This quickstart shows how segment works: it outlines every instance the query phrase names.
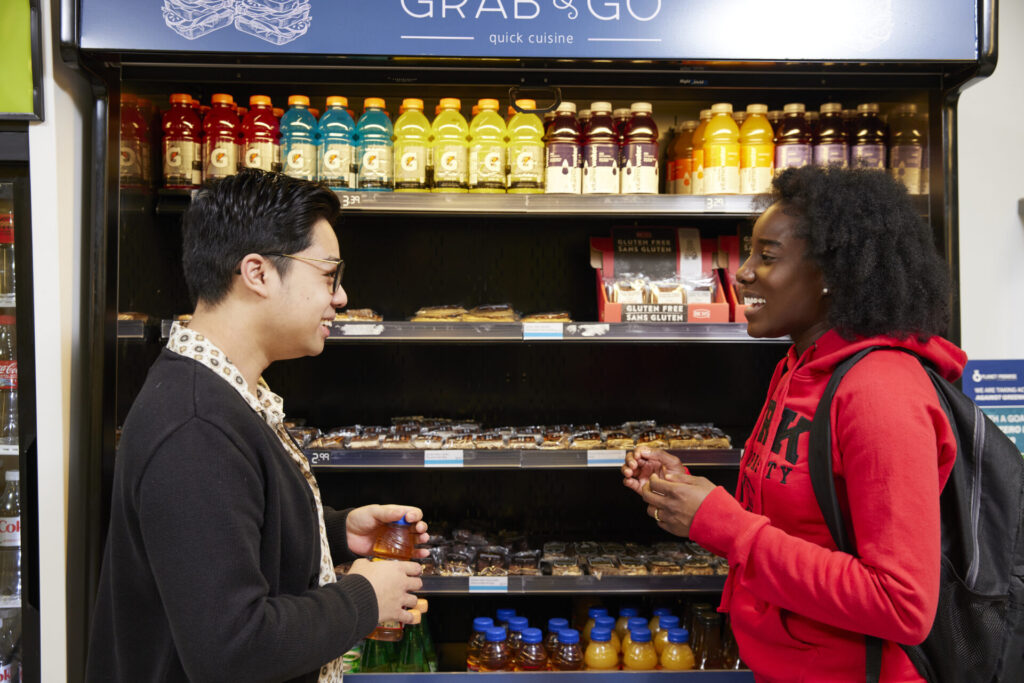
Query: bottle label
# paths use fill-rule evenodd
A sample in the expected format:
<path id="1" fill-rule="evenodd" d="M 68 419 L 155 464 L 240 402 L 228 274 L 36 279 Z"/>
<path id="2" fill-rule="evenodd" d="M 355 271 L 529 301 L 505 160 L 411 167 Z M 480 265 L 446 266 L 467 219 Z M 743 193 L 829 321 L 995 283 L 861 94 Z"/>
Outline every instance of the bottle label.
<path id="1" fill-rule="evenodd" d="M 875 144 L 869 144 L 867 145 L 855 145 L 852 149 L 851 154 L 850 165 L 854 168 L 878 169 L 885 170 L 885 145 Z"/>
<path id="2" fill-rule="evenodd" d="M 0 389 L 18 390 L 18 365 L 17 361 L 0 361 Z"/>
<path id="3" fill-rule="evenodd" d="M 395 189 L 426 189 L 427 147 L 422 145 L 396 145 Z"/>
<path id="4" fill-rule="evenodd" d="M 287 146 L 284 152 L 284 173 L 289 176 L 311 181 L 316 179 L 317 148 L 314 143 L 292 143 Z"/>
<path id="5" fill-rule="evenodd" d="M 898 145 L 892 147 L 890 151 L 890 173 L 892 177 L 905 186 L 911 195 L 922 194 L 922 184 L 923 148 L 919 145 Z"/>
<path id="6" fill-rule="evenodd" d="M 697 195 L 704 195 L 704 160 L 703 149 L 694 148 L 693 152 L 692 167 L 692 194 Z"/>
<path id="7" fill-rule="evenodd" d="M 21 543 L 21 533 L 20 516 L 15 517 L 0 517 L 0 547 L 20 547 Z"/>
<path id="8" fill-rule="evenodd" d="M 775 165 L 777 173 L 787 168 L 800 168 L 811 164 L 812 156 L 812 150 L 809 144 L 798 143 L 796 144 L 787 144 L 777 145 L 775 149 L 776 158 Z"/>
<path id="9" fill-rule="evenodd" d="M 814 165 L 819 167 L 834 166 L 838 166 L 844 168 L 848 168 L 848 145 L 844 143 L 836 144 L 819 144 L 815 146 L 813 151 Z"/>
<path id="10" fill-rule="evenodd" d="M 704 194 L 735 194 L 739 192 L 740 182 L 740 144 L 713 144 L 705 146 L 704 163 Z"/>
<path id="11" fill-rule="evenodd" d="M 693 193 L 692 176 L 692 157 L 688 157 L 683 159 L 677 159 L 670 163 L 669 168 L 670 183 L 669 187 L 672 194 L 683 195 L 689 195 Z"/>
<path id="12" fill-rule="evenodd" d="M 237 157 L 238 151 L 236 143 L 230 138 L 220 138 L 207 143 L 204 167 L 205 171 L 205 178 L 210 179 L 226 177 L 237 173 Z"/>
<path id="13" fill-rule="evenodd" d="M 199 187 L 202 183 L 202 179 L 204 152 L 204 144 L 200 142 L 194 142 L 193 147 L 192 182 L 193 185 Z"/>
<path id="14" fill-rule="evenodd" d="M 543 161 L 545 153 L 544 146 L 538 143 L 527 142 L 525 143 L 511 143 L 509 147 L 509 162 L 510 166 L 509 189 L 542 189 L 544 177 Z"/>
<path id="15" fill-rule="evenodd" d="M 243 160 L 243 167 L 249 168 L 261 169 L 265 171 L 272 171 L 275 159 L 275 149 L 277 146 L 271 141 L 257 141 L 247 143 L 245 147 L 245 152 Z"/>
<path id="16" fill-rule="evenodd" d="M 137 184 L 143 182 L 143 162 L 142 143 L 138 140 L 122 140 L 120 147 L 119 176 L 121 184 Z"/>
<path id="17" fill-rule="evenodd" d="M 4 213 L 0 213 L 0 244 L 13 244 L 14 240 L 13 213 L 6 212 Z"/>
<path id="18" fill-rule="evenodd" d="M 357 178 L 358 188 L 365 189 L 392 188 L 392 146 L 377 144 L 361 145 L 360 151 L 359 166 Z"/>
<path id="19" fill-rule="evenodd" d="M 741 144 L 740 157 L 740 194 L 758 194 L 768 192 L 774 171 L 775 149 L 773 144 Z"/>
<path id="20" fill-rule="evenodd" d="M 562 193 L 579 194 L 581 190 L 580 164 L 581 160 L 579 145 L 572 143 L 555 142 L 547 145 L 546 149 L 545 174 L 546 193 Z"/>
<path id="21" fill-rule="evenodd" d="M 606 142 L 596 142 L 583 147 L 582 194 L 616 194 L 620 191 L 619 168 L 619 149 L 617 144 Z"/>
<path id="22" fill-rule="evenodd" d="M 469 188 L 474 189 L 483 189 L 504 190 L 506 186 L 506 147 L 498 142 L 488 144 L 475 144 L 470 147 L 469 156 Z"/>
<path id="23" fill-rule="evenodd" d="M 628 142 L 624 147 L 625 164 L 622 169 L 621 178 L 621 194 L 658 194 L 658 147 L 656 143 L 644 143 Z"/>
<path id="24" fill-rule="evenodd" d="M 319 166 L 320 179 L 325 180 L 331 188 L 352 188 L 352 180 L 353 146 L 344 142 L 325 142 L 319 150 L 321 155 Z"/>
<path id="25" fill-rule="evenodd" d="M 455 144 L 442 144 L 435 147 L 434 162 L 434 187 L 442 189 L 463 189 L 467 188 L 468 172 L 468 150 L 466 146 Z"/>
<path id="26" fill-rule="evenodd" d="M 164 181 L 167 186 L 192 186 L 196 184 L 193 179 L 194 165 L 198 165 L 201 174 L 201 161 L 196 155 L 196 143 L 188 140 L 168 140 L 164 139 L 163 169 Z"/>
<path id="27" fill-rule="evenodd" d="M 13 663 L 0 665 L 0 682 L 5 683 L 12 682 L 14 681 L 13 674 Z M 22 669 L 19 671 L 23 671 L 23 667 Z M 22 681 L 23 677 L 21 677 Z"/>

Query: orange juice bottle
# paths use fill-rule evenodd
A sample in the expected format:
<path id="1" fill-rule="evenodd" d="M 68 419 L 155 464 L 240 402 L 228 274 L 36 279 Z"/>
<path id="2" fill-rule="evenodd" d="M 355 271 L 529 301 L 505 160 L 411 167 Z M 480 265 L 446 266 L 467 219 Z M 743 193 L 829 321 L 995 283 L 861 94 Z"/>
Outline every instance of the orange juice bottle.
<path id="1" fill-rule="evenodd" d="M 615 625 L 615 631 L 621 641 L 625 636 L 628 629 L 628 619 L 637 617 L 637 609 L 629 607 L 624 607 L 620 609 L 618 618 Z"/>
<path id="2" fill-rule="evenodd" d="M 621 640 L 615 630 L 616 621 L 613 617 L 607 616 L 602 616 L 595 618 L 595 628 L 604 628 L 610 630 L 610 643 L 616 652 L 617 653 L 621 653 Z"/>
<path id="3" fill-rule="evenodd" d="M 660 656 L 660 664 L 662 669 L 672 671 L 695 669 L 695 656 L 689 644 L 689 635 L 687 629 L 675 628 L 667 631 L 668 641 Z"/>
<path id="4" fill-rule="evenodd" d="M 659 624 L 660 628 L 654 635 L 654 641 L 655 649 L 660 657 L 668 642 L 668 634 L 669 630 L 679 627 L 679 617 L 672 615 L 663 615 L 660 619 Z"/>
<path id="5" fill-rule="evenodd" d="M 403 518 L 387 525 L 379 532 L 374 542 L 371 553 L 372 561 L 408 561 L 412 559 L 415 544 L 413 527 Z M 373 632 L 367 637 L 371 639 L 395 642 L 401 640 L 403 633 L 403 624 L 398 621 L 384 621 L 379 623 Z"/>
<path id="6" fill-rule="evenodd" d="M 622 651 L 625 652 L 632 640 L 632 635 L 633 631 L 643 628 L 643 630 L 647 628 L 648 621 L 642 617 L 630 617 L 627 621 L 627 627 L 624 635 L 622 639 Z"/>
<path id="7" fill-rule="evenodd" d="M 774 134 L 771 122 L 766 118 L 767 104 L 752 104 L 747 107 L 748 117 L 740 129 L 740 194 L 760 194 L 768 191 L 774 174 Z"/>
<path id="8" fill-rule="evenodd" d="M 581 638 L 584 643 L 590 642 L 590 631 L 594 628 L 596 618 L 606 616 L 608 615 L 607 609 L 599 607 L 593 607 L 588 610 L 588 619 L 581 633 Z"/>
<path id="9" fill-rule="evenodd" d="M 594 628 L 591 632 L 591 638 L 584 655 L 584 662 L 586 670 L 617 670 L 619 665 L 617 649 L 610 643 L 612 631 L 606 628 Z"/>
<path id="10" fill-rule="evenodd" d="M 704 183 L 704 136 L 707 124 L 711 117 L 711 109 L 706 109 L 700 111 L 700 123 L 694 131 L 692 140 L 693 148 L 692 174 L 693 186 L 693 195 L 701 195 L 705 194 Z"/>
<path id="11" fill-rule="evenodd" d="M 662 629 L 660 622 L 660 618 L 663 616 L 667 616 L 671 615 L 671 610 L 666 607 L 662 607 L 656 608 L 652 611 L 652 617 L 648 623 L 648 627 L 652 632 L 656 636 Z"/>
<path id="12" fill-rule="evenodd" d="M 717 103 L 712 106 L 712 116 L 707 123 L 704 133 L 704 195 L 738 194 L 740 185 L 740 156 L 739 129 L 732 116 L 732 105 L 728 103 Z"/>
<path id="13" fill-rule="evenodd" d="M 655 670 L 658 665 L 658 656 L 653 644 L 650 630 L 644 626 L 631 631 L 631 643 L 623 648 L 623 669 L 628 670 Z"/>

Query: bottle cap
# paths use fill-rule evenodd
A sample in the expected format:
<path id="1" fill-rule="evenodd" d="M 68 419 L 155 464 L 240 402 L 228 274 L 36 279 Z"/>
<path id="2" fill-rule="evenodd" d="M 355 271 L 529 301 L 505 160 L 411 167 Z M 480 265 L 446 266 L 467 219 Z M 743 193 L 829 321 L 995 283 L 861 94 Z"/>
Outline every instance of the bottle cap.
<path id="1" fill-rule="evenodd" d="M 402 105 L 406 110 L 413 109 L 422 111 L 424 108 L 424 103 L 422 99 L 416 98 L 406 98 L 402 100 Z"/>
<path id="2" fill-rule="evenodd" d="M 18 470 L 9 470 L 5 472 L 5 481 L 19 481 L 20 477 L 20 474 Z"/>
<path id="3" fill-rule="evenodd" d="M 308 107 L 310 103 L 308 96 L 302 95 L 290 95 L 287 101 L 289 106 L 302 105 Z"/>
<path id="4" fill-rule="evenodd" d="M 593 642 L 610 642 L 611 630 L 607 628 L 597 628 L 596 626 L 591 630 L 590 639 Z"/>
<path id="5" fill-rule="evenodd" d="M 614 629 L 615 624 L 616 620 L 609 616 L 602 616 L 595 618 L 595 628 L 603 628 Z"/>
<path id="6" fill-rule="evenodd" d="M 820 113 L 824 114 L 827 113 L 840 113 L 842 110 L 842 106 L 840 103 L 831 102 L 827 103 L 823 103 L 820 107 Z"/>
<path id="7" fill-rule="evenodd" d="M 805 105 L 802 103 L 789 103 L 784 105 L 783 111 L 787 114 L 794 113 L 805 113 Z"/>
<path id="8" fill-rule="evenodd" d="M 499 107 L 499 102 L 497 99 L 489 98 L 483 98 L 478 101 L 478 107 L 482 110 L 487 110 L 498 111 Z"/>
<path id="9" fill-rule="evenodd" d="M 390 523 L 392 524 L 400 526 L 410 526 L 411 523 L 409 522 L 403 517 L 403 518 Z"/>
<path id="10" fill-rule="evenodd" d="M 647 627 L 648 621 L 641 617 L 630 617 L 627 622 L 627 629 L 632 632 L 635 628 Z"/>
<path id="11" fill-rule="evenodd" d="M 521 109 L 533 110 L 537 108 L 536 101 L 532 99 L 516 99 L 515 104 Z"/>
<path id="12" fill-rule="evenodd" d="M 699 116 L 700 120 L 705 121 L 711 118 L 712 112 L 710 109 L 704 109 L 700 111 Z"/>
<path id="13" fill-rule="evenodd" d="M 652 616 L 663 617 L 661 616 L 671 615 L 671 609 L 667 607 L 661 607 L 659 608 L 655 608 L 652 612 Z"/>
<path id="14" fill-rule="evenodd" d="M 768 119 L 775 118 L 777 119 L 783 116 L 784 112 L 780 110 L 770 110 L 767 114 Z"/>
<path id="15" fill-rule="evenodd" d="M 510 631 L 518 631 L 520 632 L 529 627 L 528 618 L 519 616 L 513 616 L 508 618 L 508 627 Z"/>
<path id="16" fill-rule="evenodd" d="M 506 633 L 505 628 L 498 626 L 500 627 L 493 627 L 486 630 L 486 642 L 502 642 L 506 640 Z"/>
<path id="17" fill-rule="evenodd" d="M 758 114 L 765 115 L 768 111 L 768 106 L 764 104 L 749 104 L 746 108 L 746 112 L 749 114 Z"/>
<path id="18" fill-rule="evenodd" d="M 347 97 L 343 96 L 329 96 L 326 100 L 326 104 L 328 107 L 337 106 L 348 107 L 348 101 Z"/>
<path id="19" fill-rule="evenodd" d="M 857 105 L 857 112 L 872 113 L 879 113 L 879 105 L 876 103 L 863 103 Z"/>
<path id="20" fill-rule="evenodd" d="M 317 109 L 312 107 L 309 107 L 309 112 L 313 114 L 315 118 L 319 119 L 320 117 L 320 110 Z"/>
<path id="21" fill-rule="evenodd" d="M 563 629 L 568 628 L 568 620 L 563 618 L 550 618 L 548 621 L 548 631 L 552 631 L 556 633 Z"/>
<path id="22" fill-rule="evenodd" d="M 689 132 L 692 132 L 698 127 L 699 123 L 698 121 L 688 120 L 690 121 L 684 121 L 682 125 L 682 130 Z"/>
<path id="23" fill-rule="evenodd" d="M 443 109 L 450 109 L 461 110 L 461 101 L 457 98 L 442 98 L 440 101 L 440 107 Z"/>
<path id="24" fill-rule="evenodd" d="M 713 104 L 711 110 L 713 114 L 731 114 L 733 110 L 731 103 L 717 103 Z"/>
<path id="25" fill-rule="evenodd" d="M 497 619 L 497 623 L 506 623 L 510 617 L 516 616 L 515 609 L 509 608 L 501 608 L 496 611 Z"/>
<path id="26" fill-rule="evenodd" d="M 630 114 L 630 109 L 626 108 L 620 108 L 614 110 L 613 115 L 614 118 L 628 118 Z"/>
<path id="27" fill-rule="evenodd" d="M 599 607 L 593 607 L 588 610 L 588 617 L 592 619 L 596 619 L 598 617 L 605 616 L 609 615 L 607 609 Z"/>
<path id="28" fill-rule="evenodd" d="M 254 95 L 249 98 L 249 103 L 250 107 L 257 106 L 257 105 L 270 107 L 272 104 L 271 98 L 269 96 L 261 95 Z"/>
<path id="29" fill-rule="evenodd" d="M 13 325 L 16 321 L 16 317 L 12 315 L 0 315 L 0 325 Z"/>
<path id="30" fill-rule="evenodd" d="M 274 107 L 273 109 L 272 107 L 272 112 L 275 117 L 279 119 L 283 116 L 284 111 L 282 108 Z"/>
<path id="31" fill-rule="evenodd" d="M 674 628 L 668 630 L 668 642 L 673 643 L 687 643 L 689 640 L 689 632 L 683 628 Z"/>
<path id="32" fill-rule="evenodd" d="M 651 630 L 645 627 L 641 627 L 639 628 L 630 630 L 630 636 L 633 642 L 642 643 L 651 641 Z"/>
<path id="33" fill-rule="evenodd" d="M 364 99 L 364 109 L 373 108 L 378 108 L 383 109 L 385 106 L 385 100 L 382 98 L 373 97 L 369 97 Z"/>
<path id="34" fill-rule="evenodd" d="M 558 105 L 557 110 L 559 112 L 570 112 L 575 114 L 577 110 L 575 102 L 569 102 L 563 101 Z"/>
<path id="35" fill-rule="evenodd" d="M 811 111 L 806 112 L 806 118 L 810 121 L 815 121 L 819 120 L 819 116 L 820 116 L 819 112 Z"/>
<path id="36" fill-rule="evenodd" d="M 637 616 L 638 612 L 636 608 L 628 607 L 622 607 L 619 612 L 619 616 L 620 618 L 624 617 L 628 618 Z"/>
<path id="37" fill-rule="evenodd" d="M 212 104 L 218 104 L 233 105 L 234 103 L 232 95 L 223 93 L 216 93 L 211 96 L 211 100 Z"/>
<path id="38" fill-rule="evenodd" d="M 583 109 L 579 111 L 579 119 L 588 119 L 592 117 L 592 113 L 590 109 Z"/>
<path id="39" fill-rule="evenodd" d="M 608 113 L 612 112 L 612 106 L 610 102 L 602 101 L 592 102 L 590 106 L 591 111 L 595 113 L 599 112 L 603 112 Z"/>
<path id="40" fill-rule="evenodd" d="M 494 622 L 492 618 L 488 617 L 478 617 L 473 619 L 473 630 L 476 632 L 486 633 L 487 630 L 494 627 Z"/>
<path id="41" fill-rule="evenodd" d="M 170 102 L 173 104 L 181 103 L 182 104 L 191 104 L 192 100 L 191 96 L 186 93 L 174 93 L 170 95 Z"/>
<path id="42" fill-rule="evenodd" d="M 532 644 L 542 642 L 543 636 L 541 629 L 532 627 L 523 629 L 522 634 L 522 639 L 524 643 Z"/>
<path id="43" fill-rule="evenodd" d="M 679 625 L 679 617 L 669 614 L 659 617 L 659 628 L 662 630 L 669 630 L 675 628 Z"/>
<path id="44" fill-rule="evenodd" d="M 630 109 L 631 112 L 638 112 L 651 113 L 653 110 L 651 103 L 647 102 L 635 102 L 631 104 Z"/>
<path id="45" fill-rule="evenodd" d="M 579 642 L 579 632 L 574 629 L 563 629 L 558 632 L 559 642 L 563 644 L 574 644 Z"/>

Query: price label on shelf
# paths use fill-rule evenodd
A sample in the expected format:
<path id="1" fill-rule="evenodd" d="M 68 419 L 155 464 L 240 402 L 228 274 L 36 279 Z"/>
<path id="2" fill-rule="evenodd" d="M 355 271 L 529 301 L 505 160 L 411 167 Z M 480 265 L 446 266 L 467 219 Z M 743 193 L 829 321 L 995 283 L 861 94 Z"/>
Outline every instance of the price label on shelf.
<path id="1" fill-rule="evenodd" d="M 424 451 L 424 467 L 429 468 L 462 468 L 464 463 L 463 460 L 463 450 L 455 450 L 440 449 L 436 450 L 428 450 Z"/>
<path id="2" fill-rule="evenodd" d="M 469 584 L 468 588 L 470 593 L 508 593 L 508 576 L 497 577 L 477 576 L 473 576 L 469 578 Z"/>
<path id="3" fill-rule="evenodd" d="M 624 464 L 626 452 L 625 450 L 587 450 L 587 467 L 619 467 Z"/>
<path id="4" fill-rule="evenodd" d="M 369 324 L 362 323 L 358 324 L 345 324 L 340 326 L 340 331 L 343 336 L 381 336 L 385 330 L 384 325 L 378 324 Z"/>
<path id="5" fill-rule="evenodd" d="M 324 465 L 329 465 L 331 462 L 331 453 L 328 451 L 308 451 L 307 454 L 308 459 L 311 466 Z"/>
<path id="6" fill-rule="evenodd" d="M 353 193 L 342 193 L 339 198 L 340 199 L 342 208 L 346 208 L 353 207 L 360 204 L 361 200 L 361 195 Z"/>
<path id="7" fill-rule="evenodd" d="M 563 339 L 563 329 L 564 327 L 562 323 L 523 323 L 523 340 L 559 340 Z"/>
<path id="8" fill-rule="evenodd" d="M 725 198 L 720 196 L 707 196 L 705 199 L 705 212 L 725 212 Z"/>

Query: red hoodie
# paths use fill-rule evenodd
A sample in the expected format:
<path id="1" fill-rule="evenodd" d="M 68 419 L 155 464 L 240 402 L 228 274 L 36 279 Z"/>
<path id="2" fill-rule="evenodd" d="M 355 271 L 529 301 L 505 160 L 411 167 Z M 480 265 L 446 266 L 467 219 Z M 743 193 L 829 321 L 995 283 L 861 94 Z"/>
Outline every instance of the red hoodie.
<path id="1" fill-rule="evenodd" d="M 689 538 L 729 561 L 730 569 L 719 610 L 731 613 L 732 628 L 743 660 L 761 681 L 863 681 L 865 676 L 865 633 L 884 638 L 882 681 L 923 681 L 897 643 L 918 644 L 928 635 L 937 608 L 940 560 L 939 494 L 948 477 L 956 452 L 954 437 L 927 374 L 913 356 L 897 351 L 877 351 L 866 356 L 842 379 L 832 404 L 833 465 L 839 501 L 860 558 L 837 551 L 814 496 L 807 468 L 809 430 L 813 414 L 835 366 L 866 346 L 885 345 L 908 348 L 934 363 L 941 374 L 952 381 L 960 376 L 967 356 L 953 344 L 937 336 L 925 342 L 877 337 L 848 342 L 832 329 L 798 358 L 793 347 L 775 370 L 767 400 L 744 451 L 735 499 L 719 486 L 698 507 Z"/>

